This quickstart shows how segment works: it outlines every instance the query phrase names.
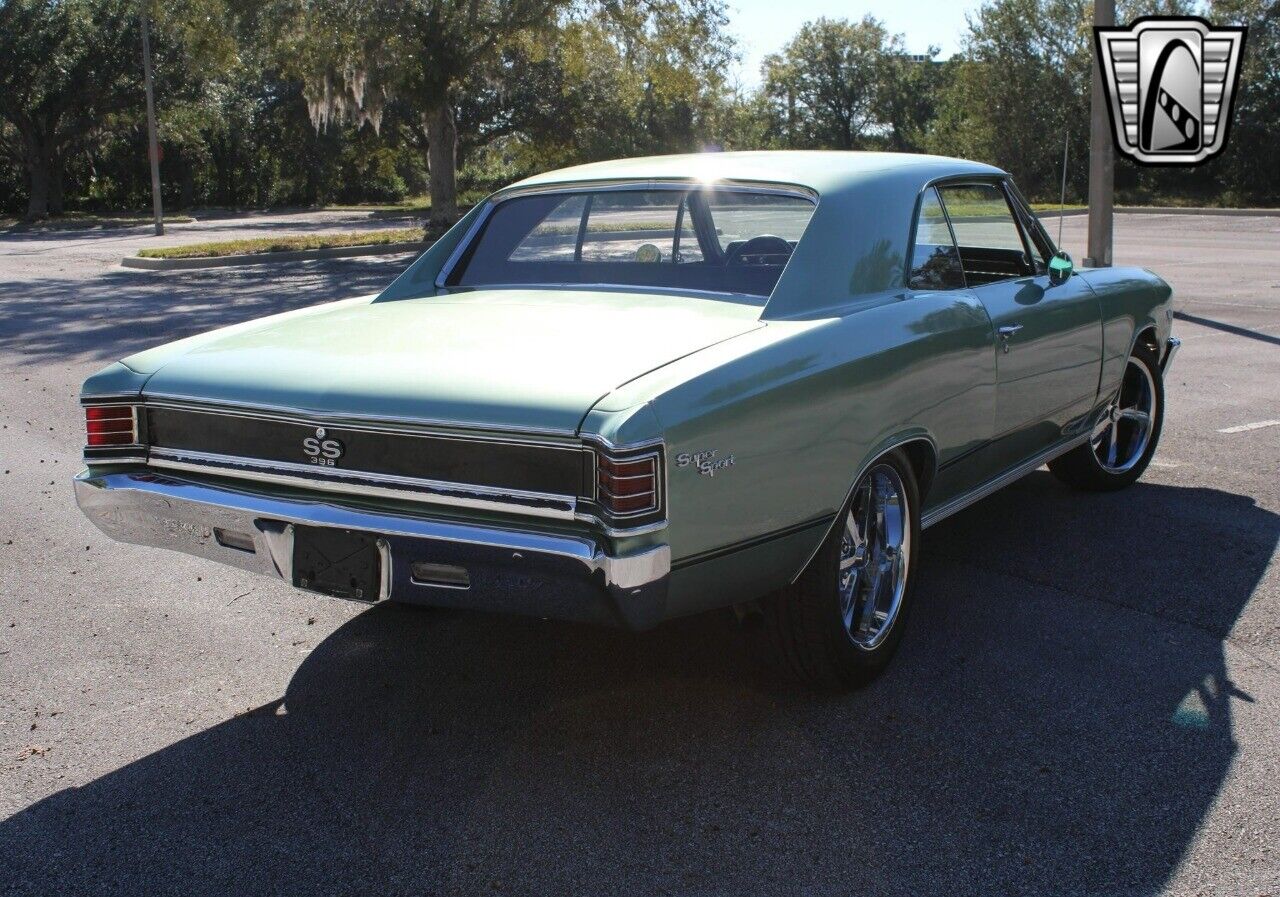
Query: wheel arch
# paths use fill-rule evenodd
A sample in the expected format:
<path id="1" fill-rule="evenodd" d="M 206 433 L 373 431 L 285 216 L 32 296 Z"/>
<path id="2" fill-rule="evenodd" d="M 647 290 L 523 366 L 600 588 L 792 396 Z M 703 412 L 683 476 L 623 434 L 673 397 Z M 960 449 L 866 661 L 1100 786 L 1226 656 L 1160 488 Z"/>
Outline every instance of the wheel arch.
<path id="1" fill-rule="evenodd" d="M 1149 348 L 1156 353 L 1157 358 L 1161 358 L 1163 354 L 1159 340 L 1159 336 L 1156 324 L 1152 320 L 1139 325 L 1131 343 L 1129 351 L 1130 357 L 1139 344 Z"/>
<path id="2" fill-rule="evenodd" d="M 885 441 L 872 450 L 857 468 L 847 487 L 831 521 L 797 570 L 791 575 L 790 582 L 794 583 L 809 566 L 833 530 L 839 523 L 841 510 L 847 505 L 854 490 L 861 478 L 877 461 L 896 452 L 903 456 L 916 479 L 920 508 L 916 509 L 918 516 L 936 474 L 938 453 L 934 439 L 926 433 L 917 431 L 900 435 Z"/>

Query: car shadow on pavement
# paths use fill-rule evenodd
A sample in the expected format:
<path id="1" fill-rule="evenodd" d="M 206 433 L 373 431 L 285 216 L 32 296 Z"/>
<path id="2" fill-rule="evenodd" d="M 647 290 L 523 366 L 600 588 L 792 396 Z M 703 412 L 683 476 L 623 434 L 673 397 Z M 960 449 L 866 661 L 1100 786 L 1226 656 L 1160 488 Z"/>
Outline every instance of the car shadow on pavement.
<path id="1" fill-rule="evenodd" d="M 898 658 L 878 682 L 851 695 L 814 696 L 779 681 L 756 661 L 726 615 L 706 615 L 639 634 L 508 618 L 380 606 L 355 617 L 309 654 L 281 699 L 173 744 L 86 785 L 51 795 L 0 824 L 0 879 L 15 893 L 441 893 L 732 894 L 1157 893 L 1168 880 L 1212 804 L 1234 758 L 1230 703 L 1250 700 L 1228 679 L 1223 641 L 1262 577 L 1280 536 L 1280 518 L 1243 496 L 1210 489 L 1143 484 L 1110 496 L 1071 493 L 1042 471 L 928 532 L 914 617 Z"/>

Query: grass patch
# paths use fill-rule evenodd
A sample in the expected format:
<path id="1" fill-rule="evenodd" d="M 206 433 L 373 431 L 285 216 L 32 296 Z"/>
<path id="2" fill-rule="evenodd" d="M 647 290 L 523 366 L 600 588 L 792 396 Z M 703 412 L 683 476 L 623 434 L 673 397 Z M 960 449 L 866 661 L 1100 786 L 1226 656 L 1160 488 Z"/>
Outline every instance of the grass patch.
<path id="1" fill-rule="evenodd" d="M 30 221 L 17 218 L 0 218 L 0 229 L 7 230 L 35 231 L 48 230 L 53 231 L 95 229 L 112 229 L 145 226 L 150 226 L 154 220 L 152 216 L 121 214 L 116 215 L 81 212 L 68 212 L 63 214 Z M 183 215 L 171 215 L 163 219 L 166 224 L 189 223 L 196 220 L 189 216 Z"/>
<path id="2" fill-rule="evenodd" d="M 207 258 L 325 248 L 391 244 L 405 242 L 423 242 L 427 235 L 421 227 L 361 232 L 254 238 L 200 243 L 183 246 L 143 249 L 137 255 L 148 258 Z"/>
<path id="3" fill-rule="evenodd" d="M 1087 205 L 1083 204 L 1079 204 L 1067 203 L 1061 206 L 1056 202 L 1033 202 L 1031 205 L 1032 210 L 1036 212 L 1056 212 L 1061 208 L 1066 211 L 1082 210 L 1087 209 Z"/>
<path id="4" fill-rule="evenodd" d="M 397 202 L 370 203 L 326 204 L 320 208 L 324 211 L 360 211 L 383 212 L 399 212 L 409 214 L 421 214 L 429 211 L 431 206 L 429 196 L 421 196 L 409 197 Z"/>

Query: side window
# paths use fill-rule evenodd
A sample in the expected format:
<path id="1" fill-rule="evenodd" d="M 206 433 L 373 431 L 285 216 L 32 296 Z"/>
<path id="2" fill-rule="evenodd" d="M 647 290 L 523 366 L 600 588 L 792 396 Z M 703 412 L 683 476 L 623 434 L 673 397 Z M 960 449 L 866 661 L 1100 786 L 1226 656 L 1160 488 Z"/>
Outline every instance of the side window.
<path id="1" fill-rule="evenodd" d="M 939 191 L 953 227 L 966 280 L 970 287 L 1035 273 L 1017 223 L 1002 189 L 993 183 L 957 186 L 942 186 Z"/>
<path id="2" fill-rule="evenodd" d="M 933 188 L 929 188 L 922 198 L 919 216 L 914 237 L 914 246 L 908 285 L 911 289 L 945 290 L 965 287 L 965 281 L 958 252 L 937 193 Z"/>
<path id="3" fill-rule="evenodd" d="M 574 261 L 579 229 L 586 200 L 585 195 L 571 195 L 561 201 L 521 240 L 508 257 L 509 261 L 522 262 L 555 261 Z"/>
<path id="4" fill-rule="evenodd" d="M 1049 260 L 1053 257 L 1054 251 L 1042 224 L 1027 204 L 1019 192 L 1010 184 L 1010 194 L 1012 202 L 1018 211 L 1020 223 L 1028 246 L 1032 248 L 1032 258 L 1037 274 L 1046 273 Z"/>

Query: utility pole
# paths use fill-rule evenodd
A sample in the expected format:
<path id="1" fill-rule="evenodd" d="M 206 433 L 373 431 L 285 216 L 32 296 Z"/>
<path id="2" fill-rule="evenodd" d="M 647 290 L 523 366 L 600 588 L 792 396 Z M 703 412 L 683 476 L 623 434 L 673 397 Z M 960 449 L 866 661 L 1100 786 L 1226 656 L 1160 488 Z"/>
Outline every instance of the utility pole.
<path id="1" fill-rule="evenodd" d="M 149 32 L 148 0 L 141 0 L 141 30 L 147 115 L 149 155 L 154 217 L 155 235 L 160 236 L 164 234 L 160 188 L 158 139 L 155 113 Z"/>
<path id="2" fill-rule="evenodd" d="M 1112 265 L 1114 186 L 1114 149 L 1101 70 L 1101 61 L 1095 58 L 1092 73 L 1090 152 L 1088 202 L 1088 238 L 1087 255 L 1083 262 L 1084 267 L 1108 267 Z M 1115 0 L 1094 0 L 1094 24 L 1098 26 L 1111 26 L 1115 24 Z"/>

